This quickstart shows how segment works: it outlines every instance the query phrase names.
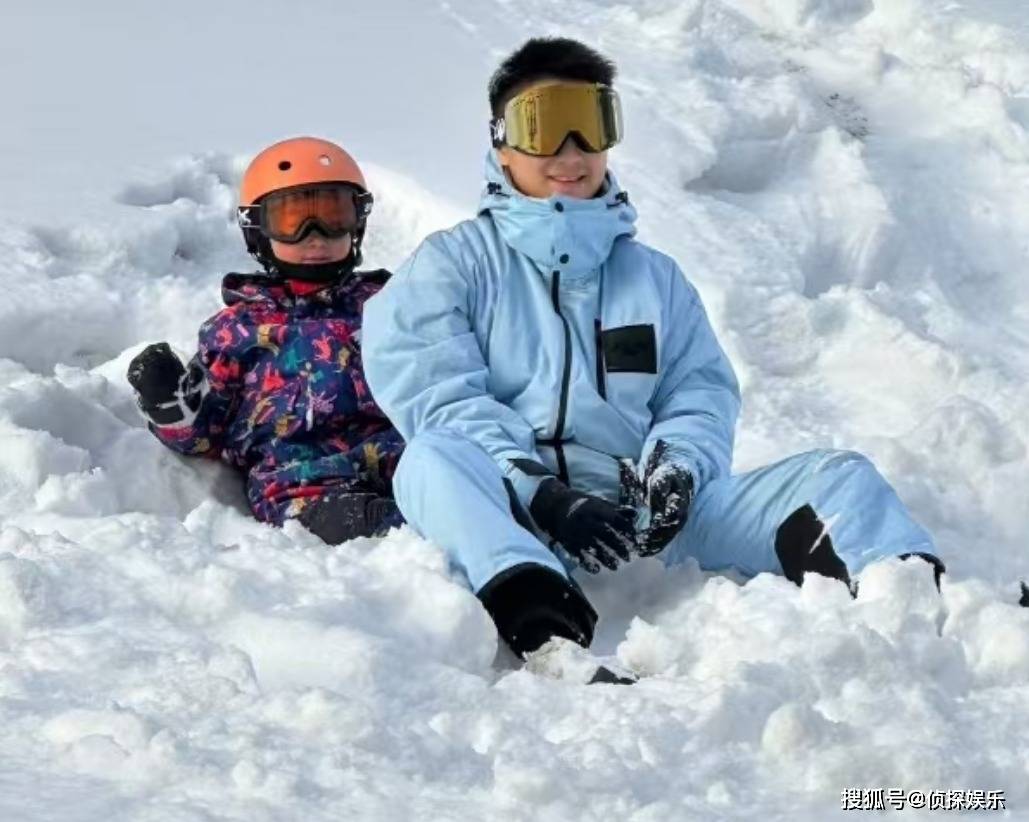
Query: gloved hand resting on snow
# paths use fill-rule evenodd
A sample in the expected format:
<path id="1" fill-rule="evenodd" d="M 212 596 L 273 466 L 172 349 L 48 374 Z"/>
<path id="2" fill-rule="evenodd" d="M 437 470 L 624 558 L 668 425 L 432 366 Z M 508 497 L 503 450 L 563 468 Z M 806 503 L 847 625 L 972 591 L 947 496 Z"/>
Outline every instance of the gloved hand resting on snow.
<path id="1" fill-rule="evenodd" d="M 641 556 L 653 556 L 663 550 L 685 525 L 694 494 L 694 483 L 690 472 L 666 459 L 667 445 L 664 440 L 659 440 L 648 458 L 642 479 L 638 479 L 629 465 L 623 468 L 622 476 L 623 496 L 635 504 L 649 509 L 649 523 L 639 536 L 636 552 Z"/>
<path id="2" fill-rule="evenodd" d="M 128 381 L 135 391 L 139 405 L 147 419 L 159 427 L 189 422 L 194 418 L 203 398 L 205 382 L 203 370 L 194 363 L 187 369 L 166 342 L 162 342 L 148 346 L 130 362 L 127 374 Z"/>
<path id="3" fill-rule="evenodd" d="M 555 478 L 548 478 L 541 483 L 530 505 L 530 512 L 538 525 L 548 534 L 555 539 L 591 573 L 599 572 L 601 564 L 612 570 L 618 569 L 619 561 L 628 562 L 635 547 L 635 514 L 632 508 L 617 506 L 601 498 L 573 490 Z"/>

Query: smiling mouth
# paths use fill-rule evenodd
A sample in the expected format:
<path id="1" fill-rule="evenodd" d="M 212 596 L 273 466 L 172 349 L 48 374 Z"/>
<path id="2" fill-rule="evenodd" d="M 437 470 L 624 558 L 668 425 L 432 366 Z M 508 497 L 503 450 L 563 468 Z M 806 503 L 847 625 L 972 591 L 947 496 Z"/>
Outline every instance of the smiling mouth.
<path id="1" fill-rule="evenodd" d="M 585 175 L 574 177 L 559 177 L 555 176 L 550 178 L 555 182 L 565 184 L 572 184 L 581 182 L 585 179 Z"/>

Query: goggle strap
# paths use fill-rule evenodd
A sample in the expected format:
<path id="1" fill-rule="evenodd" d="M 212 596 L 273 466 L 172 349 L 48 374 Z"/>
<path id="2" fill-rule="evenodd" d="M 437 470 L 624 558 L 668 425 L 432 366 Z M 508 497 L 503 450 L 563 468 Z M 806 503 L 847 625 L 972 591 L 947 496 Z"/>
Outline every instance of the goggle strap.
<path id="1" fill-rule="evenodd" d="M 490 130 L 491 141 L 494 147 L 499 147 L 504 145 L 506 134 L 506 120 L 504 116 L 502 116 L 491 119 L 489 126 Z"/>
<path id="2" fill-rule="evenodd" d="M 363 222 L 370 215 L 374 203 L 374 199 L 371 192 L 353 189 L 354 195 L 355 211 L 357 215 L 359 222 Z"/>
<path id="3" fill-rule="evenodd" d="M 245 231 L 248 229 L 260 229 L 260 205 L 248 205 L 246 206 L 241 206 L 237 208 L 237 221 L 241 229 Z"/>

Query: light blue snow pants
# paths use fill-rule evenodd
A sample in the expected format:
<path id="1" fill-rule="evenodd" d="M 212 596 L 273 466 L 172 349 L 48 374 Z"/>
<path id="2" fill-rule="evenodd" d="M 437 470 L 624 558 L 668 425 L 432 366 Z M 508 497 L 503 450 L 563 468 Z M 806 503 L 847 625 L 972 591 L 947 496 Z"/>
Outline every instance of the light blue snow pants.
<path id="1" fill-rule="evenodd" d="M 873 560 L 909 553 L 937 554 L 931 536 L 913 520 L 892 488 L 864 456 L 848 451 L 811 451 L 739 475 L 711 481 L 701 488 L 691 507 L 686 527 L 659 555 L 669 567 L 694 557 L 705 571 L 734 568 L 748 577 L 763 572 L 784 573 L 774 545 L 781 525 L 795 511 L 809 505 L 825 527 L 836 553 L 852 577 Z M 427 430 L 407 444 L 393 481 L 396 501 L 407 522 L 420 534 L 445 550 L 452 564 L 466 575 L 475 593 L 501 571 L 523 563 L 537 563 L 567 576 L 576 562 L 562 553 L 560 557 L 539 538 L 526 514 L 516 518 L 500 467 L 480 446 L 454 433 Z"/>

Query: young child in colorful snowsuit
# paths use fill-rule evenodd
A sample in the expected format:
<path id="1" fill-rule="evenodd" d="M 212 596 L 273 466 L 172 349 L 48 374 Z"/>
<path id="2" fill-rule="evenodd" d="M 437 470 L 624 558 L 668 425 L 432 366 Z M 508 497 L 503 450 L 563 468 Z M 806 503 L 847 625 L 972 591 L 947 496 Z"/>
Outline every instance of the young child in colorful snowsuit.
<path id="1" fill-rule="evenodd" d="M 612 63 L 581 43 L 566 39 L 535 39 L 506 58 L 488 86 L 493 144 L 487 158 L 485 191 L 476 217 L 428 237 L 365 309 L 365 366 L 371 389 L 408 444 L 395 479 L 398 505 L 411 526 L 447 551 L 454 566 L 463 571 L 511 648 L 524 656 L 556 636 L 589 646 L 597 616 L 569 571 L 617 567 L 637 555 L 660 555 L 669 566 L 693 557 L 706 568 L 779 573 L 798 583 L 811 570 L 848 581 L 871 561 L 889 556 L 922 555 L 939 571 L 932 538 L 910 516 L 895 493 L 866 458 L 853 452 L 814 451 L 738 476 L 729 474 L 740 394 L 732 368 L 716 339 L 696 290 L 672 259 L 634 239 L 636 210 L 607 167 L 607 151 L 621 138 L 622 122 Z"/>
<path id="2" fill-rule="evenodd" d="M 363 375 L 360 342 L 363 303 L 385 284 L 387 271 L 356 271 L 372 199 L 361 170 L 349 154 L 331 142 L 305 137 L 280 142 L 257 154 L 242 178 L 238 215 L 247 248 L 264 271 L 225 276 L 221 288 L 226 307 L 200 327 L 198 353 L 185 366 L 164 342 L 149 346 L 131 362 L 127 375 L 151 430 L 166 445 L 179 453 L 225 459 L 246 475 L 246 496 L 256 519 L 277 524 L 294 517 L 329 543 L 380 534 L 403 521 L 392 498 L 392 477 L 403 447 L 402 438 L 373 400 Z"/>

